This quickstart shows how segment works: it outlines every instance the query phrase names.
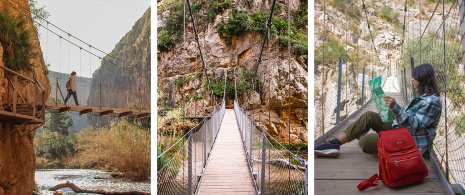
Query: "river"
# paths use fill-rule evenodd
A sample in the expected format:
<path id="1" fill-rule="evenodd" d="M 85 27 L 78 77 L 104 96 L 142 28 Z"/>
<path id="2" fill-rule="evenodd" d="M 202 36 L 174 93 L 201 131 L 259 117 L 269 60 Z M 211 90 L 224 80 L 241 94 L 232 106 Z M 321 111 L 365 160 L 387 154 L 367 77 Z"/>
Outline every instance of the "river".
<path id="1" fill-rule="evenodd" d="M 92 189 L 92 190 L 100 188 L 105 190 L 114 191 L 137 191 L 150 192 L 150 181 L 135 182 L 127 181 L 123 179 L 112 179 L 110 173 L 98 170 L 86 169 L 38 169 L 35 173 L 35 180 L 40 189 L 42 194 L 47 195 L 51 195 L 54 193 L 52 191 L 48 191 L 49 188 L 62 183 L 66 183 L 67 180 L 75 184 L 82 189 Z M 75 194 L 71 189 L 67 188 L 62 188 L 61 191 L 65 194 Z"/>

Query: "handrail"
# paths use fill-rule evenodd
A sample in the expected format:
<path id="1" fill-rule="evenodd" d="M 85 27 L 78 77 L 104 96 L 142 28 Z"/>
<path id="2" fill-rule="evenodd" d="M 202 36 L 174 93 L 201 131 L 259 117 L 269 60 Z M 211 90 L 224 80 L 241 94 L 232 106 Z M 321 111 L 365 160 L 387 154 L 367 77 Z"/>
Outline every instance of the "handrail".
<path id="1" fill-rule="evenodd" d="M 256 128 L 253 118 L 247 115 L 245 110 L 239 106 L 238 102 L 235 99 L 234 104 L 234 109 L 245 152 L 251 175 L 254 180 L 254 186 L 257 194 L 296 194 L 300 193 L 307 194 L 308 192 L 307 186 L 308 182 L 308 165 L 307 161 L 299 157 L 280 144 L 278 145 L 285 149 L 279 151 L 278 153 L 268 138 L 272 136 L 260 125 L 263 130 L 261 131 Z M 305 169 L 305 174 L 295 165 L 285 160 L 281 152 L 287 152 L 290 157 L 300 163 Z M 283 174 L 275 171 L 281 169 L 289 169 L 289 172 L 285 173 L 287 178 L 285 182 L 278 175 Z M 290 185 L 281 186 L 279 189 L 273 187 L 272 182 L 283 182 Z M 275 163 L 276 169 L 271 169 L 271 164 Z M 255 159 L 259 159 L 257 164 Z M 272 162 L 269 158 L 273 158 Z"/>
<path id="2" fill-rule="evenodd" d="M 0 66 L 0 68 L 1 68 L 10 73 L 15 75 L 16 76 L 17 76 L 21 77 L 21 78 L 31 82 L 35 83 L 34 80 L 32 80 L 12 70 L 4 66 Z"/>
<path id="3" fill-rule="evenodd" d="M 26 77 L 17 72 L 10 69 L 4 66 L 0 65 L 1 70 L 2 69 L 13 76 L 17 76 L 17 77 L 27 81 L 34 84 L 40 91 L 42 96 L 41 99 L 42 106 L 41 115 L 38 119 L 43 120 L 40 122 L 44 123 L 45 121 L 45 90 L 44 88 L 36 78 L 32 79 Z M 13 109 L 12 111 L 15 115 L 17 112 L 16 108 L 17 102 L 15 93 L 19 94 L 20 98 L 22 99 L 24 103 L 27 103 L 22 96 L 17 90 L 10 78 L 8 80 L 11 85 L 13 89 L 13 104 L 12 102 Z M 36 115 L 37 108 L 36 107 L 36 88 L 34 88 L 34 95 L 32 103 L 32 117 L 34 118 L 38 117 Z"/>

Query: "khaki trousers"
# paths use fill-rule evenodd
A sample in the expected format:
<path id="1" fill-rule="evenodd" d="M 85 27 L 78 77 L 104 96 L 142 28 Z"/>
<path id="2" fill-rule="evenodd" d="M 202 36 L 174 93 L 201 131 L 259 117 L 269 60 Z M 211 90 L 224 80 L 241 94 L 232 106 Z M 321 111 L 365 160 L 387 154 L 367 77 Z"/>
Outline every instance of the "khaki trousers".
<path id="1" fill-rule="evenodd" d="M 363 152 L 371 154 L 377 154 L 377 144 L 379 137 L 379 131 L 389 130 L 393 129 L 392 122 L 382 122 L 382 121 L 378 113 L 370 111 L 367 111 L 355 121 L 349 125 L 347 129 L 343 131 L 349 138 L 349 142 L 355 139 L 359 139 L 359 145 L 362 149 Z M 371 133 L 367 134 L 370 129 L 372 129 L 378 133 Z"/>

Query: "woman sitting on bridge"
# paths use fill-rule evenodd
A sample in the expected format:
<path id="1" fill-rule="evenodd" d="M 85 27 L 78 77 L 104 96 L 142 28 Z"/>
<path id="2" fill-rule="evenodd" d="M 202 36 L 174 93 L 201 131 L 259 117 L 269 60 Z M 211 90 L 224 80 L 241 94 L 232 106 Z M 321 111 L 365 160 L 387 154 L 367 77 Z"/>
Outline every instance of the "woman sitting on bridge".
<path id="1" fill-rule="evenodd" d="M 314 150 L 315 155 L 327 157 L 336 157 L 340 155 L 340 146 L 355 139 L 359 139 L 359 145 L 365 153 L 373 154 L 377 154 L 377 144 L 379 137 L 378 132 L 386 130 L 395 129 L 403 127 L 407 128 L 412 135 L 420 151 L 425 159 L 429 158 L 427 150 L 431 148 L 435 137 L 437 128 L 440 118 L 442 106 L 435 77 L 435 72 L 433 68 L 430 64 L 423 64 L 414 68 L 412 72 L 412 84 L 416 93 L 406 108 L 402 108 L 393 97 L 385 96 L 383 100 L 392 111 L 396 117 L 394 121 L 390 122 L 382 122 L 379 113 L 368 111 L 351 124 L 340 135 L 335 138 L 317 146 Z M 371 128 L 378 133 L 374 133 L 366 134 Z"/>

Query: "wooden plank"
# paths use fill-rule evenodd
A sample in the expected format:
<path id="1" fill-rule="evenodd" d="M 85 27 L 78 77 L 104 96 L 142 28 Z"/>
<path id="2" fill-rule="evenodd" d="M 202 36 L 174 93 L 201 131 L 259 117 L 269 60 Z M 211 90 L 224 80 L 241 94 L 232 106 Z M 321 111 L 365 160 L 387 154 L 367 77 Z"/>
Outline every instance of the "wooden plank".
<path id="1" fill-rule="evenodd" d="M 427 179 L 422 183 L 409 185 L 404 187 L 392 188 L 385 186 L 380 182 L 378 187 L 368 189 L 362 192 L 357 189 L 357 185 L 364 180 L 315 180 L 315 195 L 332 194 L 342 194 L 346 195 L 351 194 L 361 194 L 365 193 L 374 194 L 406 194 L 410 195 L 415 194 L 421 195 L 428 194 L 444 194 L 442 187 L 435 179 Z"/>
<path id="2" fill-rule="evenodd" d="M 133 113 L 132 111 L 125 111 L 120 113 L 119 112 L 118 117 L 122 117 L 130 115 L 134 114 Z"/>
<path id="3" fill-rule="evenodd" d="M 209 160 L 204 174 L 201 180 L 198 194 L 255 194 L 255 188 L 254 188 L 249 168 L 247 162 L 234 112 L 232 109 L 228 109 L 225 113 L 215 144 L 211 152 Z"/>
<path id="4" fill-rule="evenodd" d="M 79 111 L 79 115 L 87 114 L 88 113 L 92 112 L 92 109 L 88 108 L 86 108 L 84 109 Z"/>

